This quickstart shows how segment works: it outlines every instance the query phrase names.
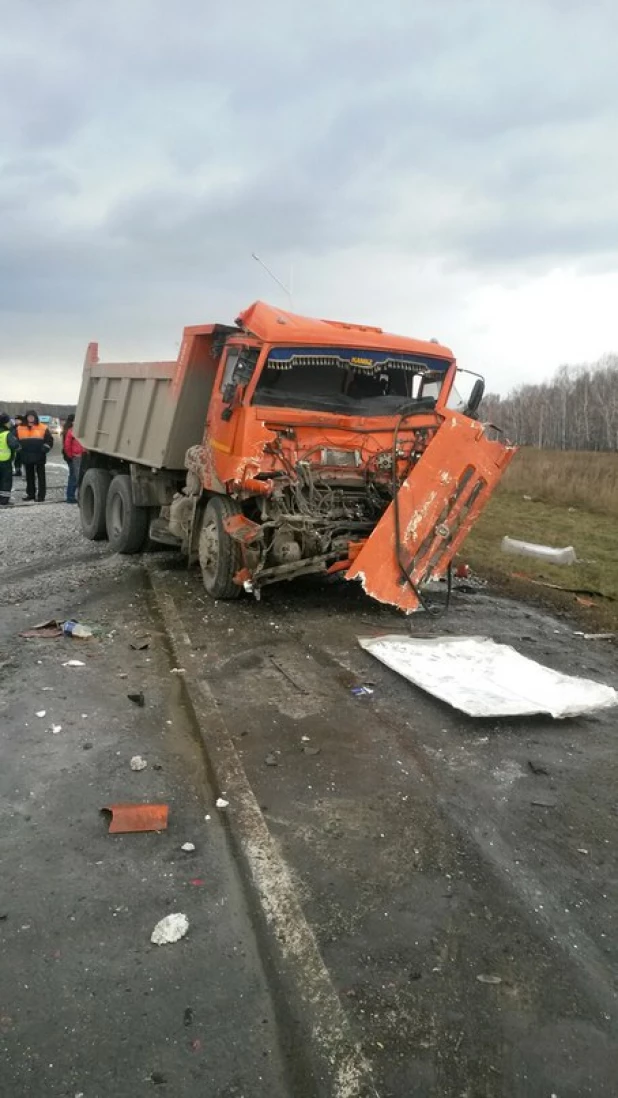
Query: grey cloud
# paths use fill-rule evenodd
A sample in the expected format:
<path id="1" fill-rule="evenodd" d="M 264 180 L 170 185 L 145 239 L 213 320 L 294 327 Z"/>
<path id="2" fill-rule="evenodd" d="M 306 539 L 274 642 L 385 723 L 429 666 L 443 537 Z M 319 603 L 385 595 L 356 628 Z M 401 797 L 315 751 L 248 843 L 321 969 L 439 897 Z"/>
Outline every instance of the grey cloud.
<path id="1" fill-rule="evenodd" d="M 617 204 L 613 194 L 618 103 L 613 52 L 618 13 L 608 2 L 588 6 L 537 0 L 502 6 L 483 0 L 373 4 L 366 0 L 305 4 L 268 0 L 258 10 L 249 0 L 226 7 L 189 0 L 173 9 L 161 0 L 108 1 L 60 0 L 52 5 L 25 1 L 4 8 L 5 41 L 0 45 L 0 115 L 4 139 L 0 161 L 0 309 L 38 315 L 41 325 L 53 311 L 80 308 L 95 318 L 131 298 L 137 315 L 156 304 L 164 312 L 196 283 L 213 284 L 237 306 L 235 288 L 255 249 L 274 262 L 328 260 L 348 248 L 369 258 L 381 249 L 458 267 L 474 280 L 489 272 L 548 268 L 557 261 L 609 267 L 618 262 Z"/>

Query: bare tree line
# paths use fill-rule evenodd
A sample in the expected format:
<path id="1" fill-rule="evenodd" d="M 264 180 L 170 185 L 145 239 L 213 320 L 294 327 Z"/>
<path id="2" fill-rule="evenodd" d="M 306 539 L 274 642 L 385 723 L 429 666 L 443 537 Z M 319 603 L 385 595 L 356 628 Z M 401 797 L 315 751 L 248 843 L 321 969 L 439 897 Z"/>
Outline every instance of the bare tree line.
<path id="1" fill-rule="evenodd" d="M 575 366 L 562 366 L 551 380 L 545 383 L 520 385 L 504 398 L 494 394 L 486 394 L 480 417 L 502 428 L 511 439 L 521 445 L 562 450 L 618 451 L 618 355 L 607 355 L 595 363 Z"/>
<path id="2" fill-rule="evenodd" d="M 69 413 L 75 412 L 75 405 L 54 403 L 18 401 L 0 401 L 0 412 L 4 412 L 12 417 L 16 415 L 23 415 L 25 411 L 33 410 L 39 415 L 47 415 L 64 420 Z"/>

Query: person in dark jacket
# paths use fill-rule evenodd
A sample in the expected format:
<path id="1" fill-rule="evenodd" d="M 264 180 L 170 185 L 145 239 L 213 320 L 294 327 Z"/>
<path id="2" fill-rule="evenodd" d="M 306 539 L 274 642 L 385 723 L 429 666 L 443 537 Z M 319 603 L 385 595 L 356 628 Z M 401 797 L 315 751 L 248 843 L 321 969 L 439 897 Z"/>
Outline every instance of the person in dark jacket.
<path id="1" fill-rule="evenodd" d="M 12 488 L 13 466 L 14 455 L 18 448 L 17 438 L 12 428 L 10 417 L 3 413 L 0 417 L 0 506 L 9 506 Z"/>
<path id="2" fill-rule="evenodd" d="M 21 477 L 22 473 L 22 463 L 21 450 L 19 444 L 14 455 L 14 476 Z M 15 415 L 14 420 L 14 427 L 16 436 L 17 438 L 17 429 L 24 424 L 24 417 L 21 415 Z"/>
<path id="3" fill-rule="evenodd" d="M 47 453 L 53 448 L 53 437 L 49 429 L 39 422 L 39 418 L 36 412 L 28 411 L 25 416 L 25 423 L 18 428 L 17 435 L 22 454 L 22 460 L 26 475 L 26 495 L 22 498 L 26 501 L 33 501 L 35 497 L 35 481 L 37 490 L 36 495 L 37 501 L 44 502 L 46 494 L 46 475 L 45 468 Z"/>

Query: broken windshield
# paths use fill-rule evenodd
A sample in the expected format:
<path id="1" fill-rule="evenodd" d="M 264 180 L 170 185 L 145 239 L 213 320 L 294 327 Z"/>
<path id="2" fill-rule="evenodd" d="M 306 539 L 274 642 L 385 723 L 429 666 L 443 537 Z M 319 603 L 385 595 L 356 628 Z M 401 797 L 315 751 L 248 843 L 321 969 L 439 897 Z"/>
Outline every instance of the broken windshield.
<path id="1" fill-rule="evenodd" d="M 450 364 L 449 360 L 430 356 L 403 354 L 395 352 L 348 348 L 308 347 L 278 347 L 271 350 L 257 383 L 253 403 L 265 406 L 302 408 L 377 416 L 394 414 L 402 405 L 418 400 L 419 410 L 433 408 Z"/>

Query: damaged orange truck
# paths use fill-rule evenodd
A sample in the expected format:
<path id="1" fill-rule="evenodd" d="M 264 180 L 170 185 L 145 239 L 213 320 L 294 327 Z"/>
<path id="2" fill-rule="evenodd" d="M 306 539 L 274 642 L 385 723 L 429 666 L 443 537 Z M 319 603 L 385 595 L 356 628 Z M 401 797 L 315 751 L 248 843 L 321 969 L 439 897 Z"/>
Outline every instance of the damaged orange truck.
<path id="1" fill-rule="evenodd" d="M 186 327 L 177 362 L 101 363 L 96 343 L 87 349 L 74 433 L 85 447 L 79 495 L 82 531 L 88 539 L 106 539 L 120 553 L 138 553 L 149 539 L 181 549 L 191 562 L 199 560 L 206 592 L 214 598 L 233 599 L 245 590 L 259 596 L 262 586 L 313 572 L 360 580 L 367 594 L 410 613 L 423 605 L 423 585 L 443 576 L 514 454 L 514 449 L 476 418 L 484 386 L 477 378 L 466 401 L 457 395 L 455 358 L 446 346 L 388 334 L 370 326 L 305 318 L 258 302 L 240 314 L 234 326 L 215 324 Z"/>

